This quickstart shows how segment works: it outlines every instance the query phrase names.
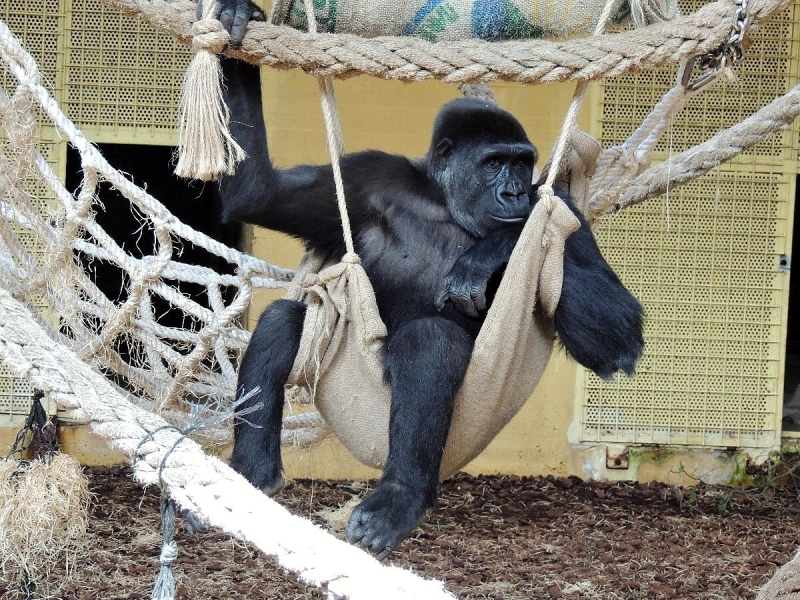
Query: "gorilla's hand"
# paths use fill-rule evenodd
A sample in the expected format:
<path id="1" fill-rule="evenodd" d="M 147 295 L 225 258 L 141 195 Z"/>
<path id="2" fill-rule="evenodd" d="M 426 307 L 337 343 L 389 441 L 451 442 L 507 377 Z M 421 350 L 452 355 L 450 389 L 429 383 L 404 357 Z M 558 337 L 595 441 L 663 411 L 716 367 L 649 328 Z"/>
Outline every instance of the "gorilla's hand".
<path id="1" fill-rule="evenodd" d="M 435 299 L 435 307 L 441 311 L 448 300 L 463 314 L 472 318 L 480 318 L 488 309 L 492 299 L 487 299 L 487 290 L 493 277 L 504 269 L 512 252 L 521 231 L 521 226 L 506 226 L 491 231 L 460 256 L 446 276 L 441 290 Z"/>
<path id="2" fill-rule="evenodd" d="M 472 318 L 479 318 L 487 309 L 486 291 L 489 280 L 494 272 L 492 268 L 462 255 L 445 278 L 443 288 L 435 300 L 436 310 L 442 310 L 447 301 L 451 301 L 460 313 Z"/>
<path id="3" fill-rule="evenodd" d="M 230 32 L 231 38 L 230 45 L 234 48 L 238 48 L 243 40 L 248 22 L 252 20 L 257 21 L 266 21 L 266 16 L 262 9 L 249 0 L 217 0 L 221 10 L 218 19 L 222 24 L 226 31 Z M 202 18 L 203 8 L 203 0 L 198 0 L 197 12 L 196 13 L 198 20 Z"/>

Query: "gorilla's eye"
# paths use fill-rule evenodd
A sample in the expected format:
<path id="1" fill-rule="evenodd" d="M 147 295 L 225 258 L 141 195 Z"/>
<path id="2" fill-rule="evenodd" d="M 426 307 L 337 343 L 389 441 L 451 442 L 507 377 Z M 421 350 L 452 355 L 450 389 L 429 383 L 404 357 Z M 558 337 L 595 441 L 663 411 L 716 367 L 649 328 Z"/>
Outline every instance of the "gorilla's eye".
<path id="1" fill-rule="evenodd" d="M 491 168 L 494 169 L 498 168 L 500 166 L 501 162 L 499 158 L 495 156 L 491 156 L 493 157 L 489 157 L 486 161 L 486 165 Z"/>

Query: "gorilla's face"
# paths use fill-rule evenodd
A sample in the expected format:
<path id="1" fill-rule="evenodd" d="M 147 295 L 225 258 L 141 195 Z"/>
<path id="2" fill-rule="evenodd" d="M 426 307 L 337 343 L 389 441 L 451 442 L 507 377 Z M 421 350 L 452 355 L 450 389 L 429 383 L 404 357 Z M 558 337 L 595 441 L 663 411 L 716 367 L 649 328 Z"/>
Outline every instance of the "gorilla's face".
<path id="1" fill-rule="evenodd" d="M 520 124 L 512 115 L 494 105 L 473 99 L 460 99 L 451 102 L 442 109 L 436 121 L 428 157 L 428 175 L 440 185 L 445 195 L 450 212 L 456 222 L 478 238 L 495 228 L 506 223 L 524 222 L 530 212 L 532 204 L 529 196 L 537 153 Z"/>
<path id="2" fill-rule="evenodd" d="M 457 145 L 450 138 L 446 138 L 437 145 L 439 171 L 437 180 L 443 188 L 451 215 L 458 224 L 477 237 L 483 237 L 489 231 L 504 224 L 525 222 L 531 210 L 532 204 L 529 194 L 532 186 L 533 170 L 536 158 L 535 148 L 529 143 L 511 142 L 484 143 L 479 140 Z"/>

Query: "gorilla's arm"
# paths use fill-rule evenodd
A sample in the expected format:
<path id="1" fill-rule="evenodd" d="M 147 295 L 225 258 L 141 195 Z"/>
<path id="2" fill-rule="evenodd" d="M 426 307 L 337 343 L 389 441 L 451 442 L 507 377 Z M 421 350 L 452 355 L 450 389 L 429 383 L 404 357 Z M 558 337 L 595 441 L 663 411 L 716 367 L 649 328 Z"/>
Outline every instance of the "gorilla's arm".
<path id="1" fill-rule="evenodd" d="M 626 289 L 603 256 L 587 221 L 566 195 L 561 195 L 567 204 L 580 221 L 580 229 L 567 238 L 565 245 L 563 285 L 560 300 L 554 316 L 555 326 L 561 343 L 569 355 L 604 379 L 611 378 L 618 370 L 633 376 L 637 361 L 643 350 L 643 309 L 637 299 Z M 489 307 L 497 276 L 506 266 L 523 226 L 509 225 L 491 231 L 463 254 L 452 267 L 436 300 L 436 307 L 440 310 L 449 299 L 462 314 L 475 318 L 481 316 Z"/>
<path id="2" fill-rule="evenodd" d="M 565 245 L 563 286 L 560 299 L 554 315 L 555 325 L 560 341 L 569 355 L 602 378 L 609 379 L 619 370 L 632 377 L 637 362 L 644 348 L 643 329 L 644 312 L 640 303 L 625 287 L 602 255 L 591 229 L 582 214 L 568 199 L 567 203 L 581 222 L 580 228 L 567 238 Z"/>
<path id="3" fill-rule="evenodd" d="M 259 68 L 244 62 L 228 58 L 221 60 L 225 82 L 225 100 L 231 115 L 231 133 L 247 154 L 247 159 L 238 166 L 234 175 L 221 178 L 222 219 L 226 222 L 234 220 L 262 226 L 299 237 L 315 246 L 334 247 L 341 243 L 340 220 L 335 198 L 335 187 L 330 166 L 300 166 L 283 170 L 274 168 L 268 152 L 266 129 L 262 112 L 260 76 Z"/>

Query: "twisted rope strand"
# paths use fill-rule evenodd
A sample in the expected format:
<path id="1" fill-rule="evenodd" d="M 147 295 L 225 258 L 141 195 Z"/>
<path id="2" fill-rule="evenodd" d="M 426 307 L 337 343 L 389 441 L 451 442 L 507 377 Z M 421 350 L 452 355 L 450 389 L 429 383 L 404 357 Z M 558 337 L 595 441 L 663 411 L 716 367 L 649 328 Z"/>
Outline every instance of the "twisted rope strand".
<path id="1" fill-rule="evenodd" d="M 145 486 L 161 483 L 178 505 L 189 510 L 206 523 L 255 546 L 277 559 L 280 565 L 296 574 L 300 580 L 328 590 L 332 597 L 347 597 L 356 600 L 372 600 L 378 597 L 390 600 L 410 600 L 418 598 L 433 600 L 454 600 L 439 581 L 422 579 L 403 569 L 384 566 L 365 552 L 332 536 L 305 519 L 293 515 L 252 486 L 218 459 L 205 455 L 200 447 L 156 415 L 139 409 L 114 389 L 106 379 L 89 368 L 75 353 L 63 348 L 55 348 L 52 341 L 36 323 L 34 315 L 4 291 L 0 289 L 0 358 L 16 375 L 27 379 L 47 393 L 62 407 L 76 410 L 82 418 L 90 419 L 92 429 L 133 460 L 135 478 Z"/>
<path id="2" fill-rule="evenodd" d="M 664 193 L 668 187 L 672 189 L 704 174 L 722 163 L 732 159 L 739 154 L 789 126 L 800 113 L 800 84 L 782 96 L 776 99 L 743 121 L 719 133 L 710 139 L 647 170 L 630 183 L 617 201 L 609 206 L 597 205 L 590 206 L 590 213 L 596 218 L 618 211 Z"/>
<path id="3" fill-rule="evenodd" d="M 316 76 L 351 77 L 362 73 L 386 79 L 417 81 L 434 78 L 453 83 L 487 82 L 500 80 L 539 83 L 572 80 L 592 80 L 675 63 L 691 56 L 710 52 L 728 40 L 736 5 L 728 0 L 720 0 L 703 6 L 691 15 L 678 17 L 667 23 L 656 23 L 636 30 L 578 39 L 552 41 L 538 40 L 495 42 L 472 40 L 433 43 L 410 37 L 384 37 L 367 39 L 345 34 L 309 34 L 287 27 L 258 22 L 250 23 L 247 35 L 240 50 L 227 50 L 227 54 L 249 62 L 283 69 L 300 68 Z M 191 42 L 191 26 L 195 19 L 195 4 L 189 0 L 102 0 L 107 4 L 145 21 L 187 44 Z M 790 5 L 790 0 L 753 0 L 747 7 L 755 23 Z"/>

